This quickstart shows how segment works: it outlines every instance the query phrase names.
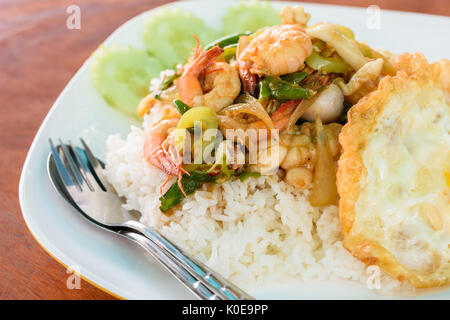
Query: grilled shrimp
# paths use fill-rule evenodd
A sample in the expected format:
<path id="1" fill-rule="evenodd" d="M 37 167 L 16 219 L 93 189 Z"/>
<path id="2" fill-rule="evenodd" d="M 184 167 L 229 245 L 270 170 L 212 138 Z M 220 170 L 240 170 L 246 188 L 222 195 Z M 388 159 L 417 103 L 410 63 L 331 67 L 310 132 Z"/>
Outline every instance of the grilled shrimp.
<path id="1" fill-rule="evenodd" d="M 176 149 L 174 135 L 176 126 L 179 120 L 178 116 L 173 118 L 163 119 L 158 122 L 148 133 L 145 140 L 143 153 L 144 155 L 144 159 L 150 164 L 164 171 L 168 176 L 165 182 L 160 186 L 160 192 L 162 195 L 162 189 L 170 179 L 172 175 L 178 176 L 178 183 L 180 190 L 184 193 L 181 183 L 181 178 L 183 173 L 187 173 L 182 167 L 182 156 L 180 151 Z"/>
<path id="2" fill-rule="evenodd" d="M 241 85 L 238 72 L 229 64 L 225 62 L 216 62 L 216 60 L 224 50 L 217 46 L 203 52 L 198 49 L 193 61 L 185 70 L 177 83 L 181 100 L 192 107 L 199 106 L 206 106 L 218 111 L 224 107 L 230 105 L 238 95 L 241 89 Z M 204 75 L 203 87 L 199 78 Z"/>
<path id="3" fill-rule="evenodd" d="M 298 24 L 288 24 L 270 27 L 250 41 L 248 45 L 243 49 L 238 58 L 239 71 L 244 84 L 244 88 L 252 90 L 256 89 L 256 83 L 250 83 L 256 78 L 249 76 L 252 74 L 260 76 L 277 76 L 298 71 L 304 64 L 305 59 L 312 53 L 312 44 L 310 39 L 303 28 Z"/>
<path id="4" fill-rule="evenodd" d="M 229 64 L 225 62 L 215 62 L 210 68 L 206 70 L 206 74 L 204 82 L 204 90 L 208 93 L 194 97 L 194 106 L 207 106 L 212 108 L 216 111 L 218 111 L 224 107 L 232 104 L 235 99 L 238 95 L 241 89 L 241 84 L 237 70 Z"/>

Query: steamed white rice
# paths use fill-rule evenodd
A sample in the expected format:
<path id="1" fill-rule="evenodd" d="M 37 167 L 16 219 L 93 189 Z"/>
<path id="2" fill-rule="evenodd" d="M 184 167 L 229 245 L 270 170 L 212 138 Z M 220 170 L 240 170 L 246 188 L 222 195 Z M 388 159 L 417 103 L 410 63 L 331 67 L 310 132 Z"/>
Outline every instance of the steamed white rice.
<path id="1" fill-rule="evenodd" d="M 145 116 L 143 129 L 134 127 L 124 140 L 118 135 L 111 135 L 107 140 L 106 174 L 109 180 L 119 194 L 126 198 L 125 209 L 141 211 L 141 222 L 157 229 L 169 239 L 244 289 L 257 284 L 264 284 L 288 282 L 292 279 L 334 279 L 345 279 L 358 281 L 365 284 L 368 276 L 365 265 L 343 248 L 337 206 L 317 208 L 313 207 L 308 202 L 308 191 L 300 191 L 293 188 L 275 176 L 262 176 L 258 178 L 250 178 L 242 183 L 239 179 L 234 179 L 215 185 L 204 186 L 193 195 L 184 200 L 181 207 L 169 217 L 159 210 L 159 187 L 166 176 L 158 169 L 152 167 L 144 160 L 142 151 L 146 133 L 159 115 Z M 400 283 L 384 275 L 382 289 L 397 290 L 401 287 Z"/>

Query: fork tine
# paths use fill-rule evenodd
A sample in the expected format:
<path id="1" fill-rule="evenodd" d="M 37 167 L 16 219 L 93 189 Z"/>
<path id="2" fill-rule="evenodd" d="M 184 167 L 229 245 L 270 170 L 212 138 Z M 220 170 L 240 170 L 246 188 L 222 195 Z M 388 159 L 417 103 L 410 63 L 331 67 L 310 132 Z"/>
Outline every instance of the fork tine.
<path id="1" fill-rule="evenodd" d="M 78 166 L 79 170 L 80 173 L 82 178 L 86 183 L 88 187 L 91 191 L 95 191 L 95 190 L 92 185 L 84 171 L 85 170 L 86 170 L 84 165 L 83 167 L 83 163 L 79 157 L 77 150 L 73 144 L 71 140 L 69 140 L 69 145 L 68 147 L 71 152 L 74 156 L 74 161 L 76 166 Z M 88 167 L 87 170 L 89 170 Z"/>
<path id="2" fill-rule="evenodd" d="M 82 144 L 84 148 L 85 153 L 87 157 L 93 171 L 97 179 L 97 181 L 101 188 L 105 191 L 107 191 L 106 184 L 103 182 L 106 181 L 102 171 L 103 167 L 102 166 L 98 161 L 96 157 L 95 157 L 90 149 L 82 138 L 80 138 Z"/>
<path id="3" fill-rule="evenodd" d="M 61 139 L 59 139 L 61 148 L 62 149 L 63 157 L 66 161 L 66 166 L 65 166 L 67 171 L 72 174 L 72 179 L 80 191 L 82 191 L 82 186 L 83 182 L 81 177 L 80 172 L 73 159 L 67 147 L 63 142 Z"/>
<path id="4" fill-rule="evenodd" d="M 52 155 L 55 161 L 56 167 L 59 174 L 62 180 L 65 185 L 74 185 L 73 179 L 71 175 L 66 169 L 53 142 L 51 138 L 49 138 L 49 142 L 51 150 Z"/>

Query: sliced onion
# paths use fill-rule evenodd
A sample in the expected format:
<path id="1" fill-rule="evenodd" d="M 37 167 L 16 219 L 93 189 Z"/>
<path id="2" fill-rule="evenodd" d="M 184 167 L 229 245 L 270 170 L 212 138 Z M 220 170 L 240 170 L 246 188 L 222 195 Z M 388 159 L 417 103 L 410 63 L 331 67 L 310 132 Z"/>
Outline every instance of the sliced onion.
<path id="1" fill-rule="evenodd" d="M 222 109 L 220 113 L 223 114 L 227 112 L 231 112 L 244 113 L 252 115 L 258 118 L 264 122 L 268 129 L 273 129 L 275 128 L 272 120 L 264 108 L 257 100 L 252 97 L 241 97 L 239 101 L 246 101 L 244 102 L 231 105 Z"/>
<path id="2" fill-rule="evenodd" d="M 313 181 L 313 186 L 309 201 L 314 206 L 323 206 L 336 204 L 338 200 L 338 196 L 336 182 L 336 168 L 330 147 L 328 137 L 319 118 L 317 118 L 315 123 L 316 135 L 316 160 Z"/>
<path id="3" fill-rule="evenodd" d="M 353 95 L 363 84 L 376 78 L 381 74 L 384 62 L 380 57 L 379 59 L 373 60 L 368 62 L 363 66 L 355 73 L 347 84 L 343 80 L 342 78 L 338 78 L 334 81 L 341 89 L 345 96 Z"/>
<path id="4" fill-rule="evenodd" d="M 317 38 L 325 42 L 334 48 L 342 59 L 346 62 L 356 71 L 360 69 L 368 60 L 361 52 L 359 48 L 354 41 L 346 37 L 342 32 L 339 25 L 334 24 L 330 23 L 318 23 L 311 26 L 306 29 L 309 36 L 313 38 Z"/>
<path id="5" fill-rule="evenodd" d="M 293 113 L 290 116 L 287 126 L 286 130 L 287 132 L 291 131 L 294 127 L 296 123 L 303 115 L 306 110 L 315 102 L 316 98 L 315 96 L 314 98 L 310 99 L 305 99 L 300 102 L 297 106 Z"/>
<path id="6" fill-rule="evenodd" d="M 241 129 L 241 130 L 245 131 L 247 128 L 244 124 L 231 117 L 224 115 L 218 115 L 219 124 L 219 128 L 223 131 L 229 129 L 237 130 Z"/>
<path id="7" fill-rule="evenodd" d="M 245 132 L 247 128 L 247 126 L 241 122 L 240 122 L 233 118 L 225 115 L 218 115 L 219 124 L 219 128 L 221 131 L 224 137 L 226 138 L 226 130 L 234 130 L 237 135 L 236 137 L 239 143 L 248 147 L 248 144 L 246 143 L 248 139 L 245 139 Z M 242 133 L 243 135 L 240 134 Z"/>

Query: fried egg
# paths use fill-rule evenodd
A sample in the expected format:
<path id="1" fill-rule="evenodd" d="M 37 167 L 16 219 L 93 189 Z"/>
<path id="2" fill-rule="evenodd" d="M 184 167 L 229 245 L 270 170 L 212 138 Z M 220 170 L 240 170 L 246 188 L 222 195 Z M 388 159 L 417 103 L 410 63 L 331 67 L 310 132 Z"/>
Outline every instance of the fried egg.
<path id="1" fill-rule="evenodd" d="M 397 58 L 396 65 L 398 72 L 396 76 L 383 78 L 377 90 L 367 96 L 350 109 L 348 116 L 349 120 L 339 136 L 343 152 L 338 164 L 337 184 L 340 197 L 340 214 L 345 247 L 357 258 L 369 265 L 377 265 L 393 277 L 402 280 L 408 280 L 414 287 L 430 287 L 450 284 L 450 121 L 449 86 L 450 62 L 446 59 L 430 66 L 422 54 L 404 54 Z"/>

